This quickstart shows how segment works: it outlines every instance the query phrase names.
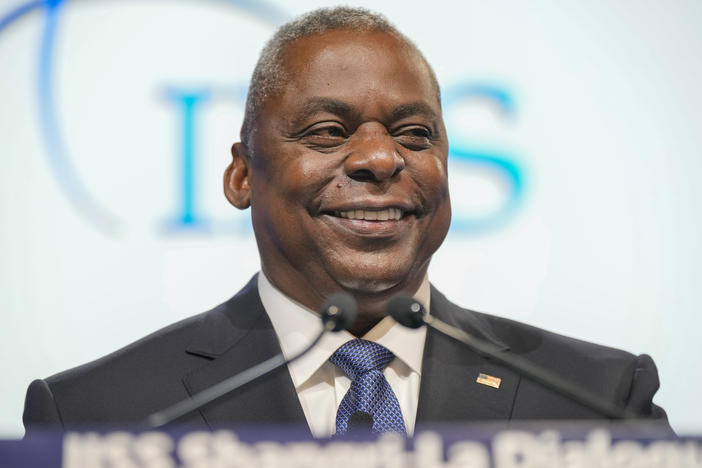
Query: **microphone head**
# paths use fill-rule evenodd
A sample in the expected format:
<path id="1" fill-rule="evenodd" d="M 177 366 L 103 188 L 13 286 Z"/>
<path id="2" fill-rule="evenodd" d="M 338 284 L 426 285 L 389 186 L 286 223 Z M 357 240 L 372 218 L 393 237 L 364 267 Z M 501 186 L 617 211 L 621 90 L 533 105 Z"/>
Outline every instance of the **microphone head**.
<path id="1" fill-rule="evenodd" d="M 338 331 L 346 329 L 350 327 L 355 323 L 357 312 L 357 305 L 355 299 L 349 293 L 343 292 L 332 294 L 326 301 L 321 310 L 321 319 L 326 329 L 332 331 Z"/>
<path id="2" fill-rule="evenodd" d="M 411 296 L 404 294 L 397 294 L 390 299 L 387 306 L 389 314 L 400 324 L 410 328 L 418 328 L 425 324 L 424 319 L 426 311 L 423 305 Z"/>

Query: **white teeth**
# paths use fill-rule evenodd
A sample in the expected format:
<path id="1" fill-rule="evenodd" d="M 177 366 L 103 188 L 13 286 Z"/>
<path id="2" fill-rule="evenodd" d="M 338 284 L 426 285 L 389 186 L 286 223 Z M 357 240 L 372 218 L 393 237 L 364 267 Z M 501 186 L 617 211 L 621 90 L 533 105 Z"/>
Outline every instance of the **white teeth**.
<path id="1" fill-rule="evenodd" d="M 388 208 L 380 211 L 362 210 L 353 210 L 336 212 L 336 215 L 343 218 L 363 220 L 377 220 L 381 221 L 390 220 L 400 220 L 403 214 L 401 209 L 393 208 Z"/>

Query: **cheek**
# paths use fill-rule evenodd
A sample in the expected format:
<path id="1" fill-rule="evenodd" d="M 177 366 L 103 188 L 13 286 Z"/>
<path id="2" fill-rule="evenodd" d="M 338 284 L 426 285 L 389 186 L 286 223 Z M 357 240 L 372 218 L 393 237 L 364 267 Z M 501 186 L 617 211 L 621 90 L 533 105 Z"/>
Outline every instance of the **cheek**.
<path id="1" fill-rule="evenodd" d="M 285 153 L 280 151 L 272 162 L 270 157 L 267 164 L 263 164 L 257 169 L 254 181 L 254 196 L 253 205 L 261 204 L 260 209 L 276 214 L 281 219 L 286 218 L 291 222 L 299 223 L 301 219 L 300 210 L 314 212 L 327 188 L 332 183 L 336 173 L 338 165 L 331 156 L 322 154 L 303 154 L 296 152 Z"/>
<path id="2" fill-rule="evenodd" d="M 449 204 L 447 168 L 444 159 L 437 157 L 428 157 L 424 158 L 418 158 L 411 164 L 407 167 L 408 172 L 419 188 L 426 204 L 436 209 L 436 206 L 444 203 Z"/>

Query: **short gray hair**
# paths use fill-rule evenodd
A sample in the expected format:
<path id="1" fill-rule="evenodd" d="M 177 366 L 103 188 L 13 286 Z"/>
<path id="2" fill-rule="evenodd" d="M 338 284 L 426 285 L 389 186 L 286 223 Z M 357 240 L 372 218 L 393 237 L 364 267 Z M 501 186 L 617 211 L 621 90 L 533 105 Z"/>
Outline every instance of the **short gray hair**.
<path id="1" fill-rule="evenodd" d="M 330 30 L 350 30 L 362 32 L 375 31 L 391 34 L 412 48 L 425 63 L 439 99 L 440 97 L 439 85 L 433 70 L 415 44 L 404 35 L 383 16 L 363 8 L 336 7 L 317 9 L 301 16 L 279 28 L 263 49 L 253 72 L 247 95 L 245 111 L 240 137 L 243 143 L 251 149 L 251 140 L 259 112 L 266 98 L 274 94 L 281 88 L 287 77 L 283 64 L 284 52 L 291 43 L 298 39 L 323 33 Z"/>

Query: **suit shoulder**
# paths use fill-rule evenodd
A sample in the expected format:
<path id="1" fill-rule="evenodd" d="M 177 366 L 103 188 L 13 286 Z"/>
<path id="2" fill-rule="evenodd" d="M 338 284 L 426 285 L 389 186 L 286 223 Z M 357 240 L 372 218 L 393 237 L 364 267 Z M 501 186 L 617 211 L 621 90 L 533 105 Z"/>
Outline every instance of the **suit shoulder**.
<path id="1" fill-rule="evenodd" d="M 198 363 L 203 358 L 210 358 L 222 351 L 236 339 L 238 333 L 244 333 L 258 317 L 257 308 L 260 302 L 256 286 L 256 275 L 236 295 L 212 309 L 171 324 L 103 357 L 47 378 L 47 382 L 52 388 L 56 384 L 75 378 L 101 373 L 112 374 L 119 371 L 128 372 L 133 368 L 138 372 L 154 372 L 157 377 L 168 370 L 181 372 L 189 367 L 188 363 L 194 358 Z M 239 311 L 255 311 L 239 315 Z"/>
<path id="2" fill-rule="evenodd" d="M 87 423 L 107 423 L 139 421 L 152 412 L 189 397 L 182 383 L 183 375 L 204 364 L 205 356 L 187 352 L 189 342 L 199 333 L 203 326 L 217 328 L 225 319 L 220 306 L 207 312 L 179 321 L 103 357 L 52 376 L 42 381 L 35 381 L 28 390 L 25 407 L 25 422 L 27 427 L 37 424 L 55 424 L 58 420 L 65 428 Z"/>
<path id="3" fill-rule="evenodd" d="M 153 369 L 158 366 L 169 367 L 168 361 L 181 363 L 178 367 L 182 368 L 182 363 L 184 351 L 188 346 L 197 330 L 211 322 L 217 323 L 226 320 L 222 312 L 223 304 L 208 311 L 184 319 L 160 329 L 140 339 L 117 350 L 97 359 L 54 375 L 45 379 L 48 385 L 53 388 L 77 379 L 88 378 L 100 374 L 113 375 L 117 376 L 122 372 L 138 371 L 138 369 Z"/>
<path id="4" fill-rule="evenodd" d="M 570 353 L 593 359 L 606 359 L 615 358 L 632 360 L 636 358 L 632 353 L 612 347 L 572 337 L 520 322 L 512 319 L 484 313 L 466 310 L 466 312 L 477 315 L 484 323 L 488 324 L 493 333 L 502 339 L 513 351 L 523 353 L 531 353 L 539 349 L 546 353 L 556 352 L 560 349 L 567 349 Z"/>
<path id="5" fill-rule="evenodd" d="M 470 333 L 490 341 L 526 362 L 559 376 L 565 380 L 616 404 L 625 407 L 634 414 L 646 417 L 665 419 L 665 412 L 651 401 L 658 387 L 657 369 L 648 355 L 636 356 L 626 351 L 570 337 L 510 319 L 462 308 L 448 301 L 438 292 L 432 293 L 431 314 L 436 306 L 442 318 Z M 516 418 L 542 418 L 546 415 L 555 418 L 569 417 L 582 418 L 600 417 L 598 413 L 584 411 L 582 407 L 526 378 L 520 380 L 519 393 L 512 416 Z"/>
<path id="6" fill-rule="evenodd" d="M 561 351 L 567 351 L 569 355 L 579 355 L 593 359 L 615 357 L 631 360 L 635 358 L 632 354 L 612 347 L 605 346 L 574 338 L 520 322 L 512 319 L 464 308 L 451 302 L 437 289 L 432 287 L 431 306 L 431 314 L 455 326 L 476 334 L 482 338 L 521 354 L 537 354 L 544 353 L 549 354 Z"/>
<path id="7" fill-rule="evenodd" d="M 191 373 L 205 366 L 215 357 L 234 345 L 264 313 L 253 281 L 232 298 L 211 310 L 174 323 L 101 358 L 55 375 L 30 386 L 25 412 L 29 415 L 28 421 L 58 420 L 66 427 L 87 423 L 107 423 L 140 421 L 148 414 L 190 397 L 183 379 Z M 32 417 L 38 410 L 45 411 L 37 417 Z M 48 407 L 53 413 L 45 415 Z"/>

